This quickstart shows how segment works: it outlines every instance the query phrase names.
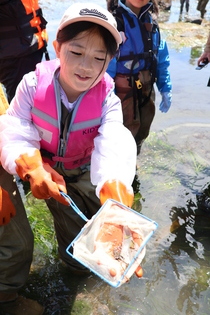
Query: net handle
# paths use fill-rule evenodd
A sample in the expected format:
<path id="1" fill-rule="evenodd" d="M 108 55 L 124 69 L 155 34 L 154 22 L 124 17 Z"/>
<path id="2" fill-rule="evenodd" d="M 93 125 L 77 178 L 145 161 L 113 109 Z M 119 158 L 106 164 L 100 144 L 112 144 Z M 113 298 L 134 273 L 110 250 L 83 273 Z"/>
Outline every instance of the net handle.
<path id="1" fill-rule="evenodd" d="M 69 206 L 71 206 L 74 211 L 86 222 L 88 222 L 88 219 L 87 218 L 82 212 L 76 205 L 69 195 L 68 195 L 62 191 L 60 191 L 60 194 L 69 202 Z"/>

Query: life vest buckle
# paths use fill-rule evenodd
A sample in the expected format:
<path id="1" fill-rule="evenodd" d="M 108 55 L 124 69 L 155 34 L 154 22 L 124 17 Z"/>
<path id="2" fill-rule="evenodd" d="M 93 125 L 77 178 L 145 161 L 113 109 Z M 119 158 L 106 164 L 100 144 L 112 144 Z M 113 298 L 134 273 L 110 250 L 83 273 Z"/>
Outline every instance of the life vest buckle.
<path id="1" fill-rule="evenodd" d="M 137 89 L 141 89 L 142 88 L 142 84 L 140 80 L 138 79 L 139 80 L 135 80 L 137 88 Z"/>

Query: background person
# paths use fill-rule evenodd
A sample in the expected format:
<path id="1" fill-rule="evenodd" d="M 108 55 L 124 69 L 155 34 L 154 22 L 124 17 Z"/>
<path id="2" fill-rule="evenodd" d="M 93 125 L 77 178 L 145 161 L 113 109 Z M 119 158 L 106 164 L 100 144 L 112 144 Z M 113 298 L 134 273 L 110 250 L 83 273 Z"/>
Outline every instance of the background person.
<path id="1" fill-rule="evenodd" d="M 33 235 L 26 215 L 25 210 L 20 194 L 13 176 L 6 172 L 0 164 L 0 254 L 0 315 L 8 314 L 23 315 L 21 314 L 42 315 L 45 309 L 35 301 L 18 296 L 18 291 L 22 288 L 26 281 L 28 276 L 33 256 Z M 8 107 L 8 103 L 3 91 L 3 89 L 0 89 L 0 115 L 4 114 Z"/>
<path id="2" fill-rule="evenodd" d="M 122 101 L 124 124 L 132 133 L 135 139 L 137 146 L 137 154 L 139 154 L 143 141 L 149 136 L 150 127 L 155 115 L 154 92 L 153 86 L 155 82 L 162 96 L 162 100 L 159 107 L 162 112 L 167 112 L 171 105 L 171 94 L 172 86 L 170 78 L 170 74 L 168 68 L 170 64 L 169 55 L 167 44 L 164 40 L 160 40 L 160 34 L 157 20 L 158 8 L 155 4 L 155 16 L 153 13 L 153 4 L 146 0 L 140 2 L 135 0 L 118 1 L 118 7 L 114 10 L 113 14 L 117 22 L 117 27 L 122 36 L 123 40 L 119 48 L 119 52 L 117 56 L 111 60 L 107 72 L 115 79 L 116 93 Z"/>
<path id="3" fill-rule="evenodd" d="M 0 214 L 0 250 L 2 254 L 0 260 L 0 312 L 16 315 L 26 313 L 32 315 L 42 315 L 45 309 L 35 301 L 18 296 L 18 291 L 25 283 L 27 279 L 33 255 L 33 234 L 27 219 L 23 203 L 14 178 L 9 174 L 0 165 L 0 195 L 1 199 Z M 43 16 L 37 0 L 33 1 L 8 0 L 0 1 L 0 82 L 4 85 L 9 103 L 14 96 L 18 84 L 25 74 L 35 69 L 36 64 L 41 61 L 44 53 L 47 60 L 49 57 L 46 49 L 47 43 L 46 22 Z M 1 115 L 5 112 L 7 103 L 1 87 L 0 112 Z M 12 234 L 13 239 L 7 237 Z"/>
<path id="4" fill-rule="evenodd" d="M 47 38 L 46 25 L 47 23 L 42 14 L 42 10 L 39 5 L 37 0 L 33 1 L 17 0 L 0 0 L 0 78 L 0 82 L 4 85 L 9 104 L 15 93 L 17 86 L 24 74 L 34 70 L 37 63 L 41 62 L 44 52 L 46 55 L 47 60 L 48 58 L 48 54 L 46 49 L 48 37 Z"/>
<path id="5" fill-rule="evenodd" d="M 206 43 L 205 46 L 204 50 L 200 57 L 198 58 L 197 63 L 198 65 L 206 59 L 208 59 L 208 62 L 210 62 L 210 32 Z"/>

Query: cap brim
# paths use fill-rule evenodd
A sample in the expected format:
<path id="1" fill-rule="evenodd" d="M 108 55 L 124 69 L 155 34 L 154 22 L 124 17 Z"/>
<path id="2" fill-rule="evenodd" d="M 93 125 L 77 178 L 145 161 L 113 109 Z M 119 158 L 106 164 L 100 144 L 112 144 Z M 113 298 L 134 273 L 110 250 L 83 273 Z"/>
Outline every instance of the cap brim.
<path id="1" fill-rule="evenodd" d="M 119 32 L 118 32 L 116 28 L 109 23 L 102 19 L 94 16 L 78 16 L 74 18 L 72 18 L 69 20 L 65 21 L 59 25 L 58 31 L 62 30 L 65 27 L 73 23 L 83 21 L 87 21 L 95 23 L 100 25 L 107 29 L 113 36 L 116 40 L 118 47 L 122 41 L 122 39 Z"/>

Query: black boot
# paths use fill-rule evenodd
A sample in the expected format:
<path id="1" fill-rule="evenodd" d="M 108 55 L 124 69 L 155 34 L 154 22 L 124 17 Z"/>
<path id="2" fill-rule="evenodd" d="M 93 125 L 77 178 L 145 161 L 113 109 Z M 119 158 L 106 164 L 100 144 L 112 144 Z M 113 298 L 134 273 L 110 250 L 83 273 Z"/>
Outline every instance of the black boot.
<path id="1" fill-rule="evenodd" d="M 42 315 L 44 312 L 44 307 L 42 306 L 36 301 L 20 296 L 18 296 L 15 300 L 4 302 L 0 301 L 0 314 L 3 315 L 7 314 L 10 315 Z"/>

